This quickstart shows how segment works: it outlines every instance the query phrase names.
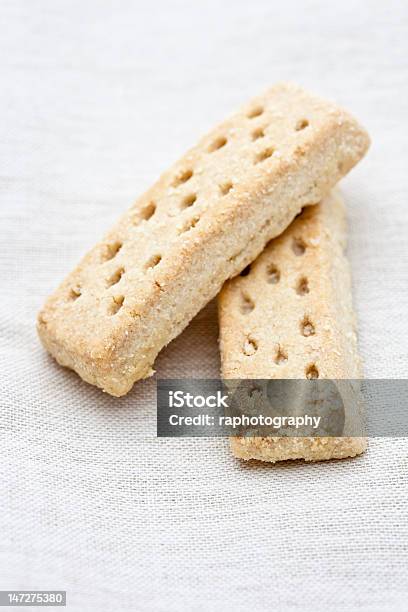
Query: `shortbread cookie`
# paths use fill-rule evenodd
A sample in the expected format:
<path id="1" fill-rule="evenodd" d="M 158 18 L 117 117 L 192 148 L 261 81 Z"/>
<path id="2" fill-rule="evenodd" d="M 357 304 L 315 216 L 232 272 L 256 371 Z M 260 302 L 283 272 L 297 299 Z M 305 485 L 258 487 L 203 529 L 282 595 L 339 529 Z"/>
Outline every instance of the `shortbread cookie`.
<path id="1" fill-rule="evenodd" d="M 223 379 L 300 379 L 304 378 L 345 379 L 358 379 L 362 377 L 362 368 L 358 352 L 351 293 L 351 281 L 349 267 L 344 251 L 346 244 L 346 225 L 344 204 L 338 194 L 332 194 L 321 203 L 305 209 L 283 234 L 271 242 L 257 260 L 239 276 L 225 284 L 219 297 L 220 343 Z M 361 437 L 238 437 L 230 439 L 234 456 L 245 459 L 256 459 L 273 462 L 288 459 L 318 460 L 354 456 L 366 450 L 366 440 Z"/>
<path id="2" fill-rule="evenodd" d="M 282 232 L 305 205 L 316 203 L 365 154 L 369 141 L 367 134 L 348 113 L 290 84 L 280 84 L 253 100 L 232 117 L 214 129 L 158 180 L 152 188 L 142 195 L 103 240 L 92 249 L 49 299 L 39 316 L 39 334 L 45 346 L 60 364 L 72 368 L 85 380 L 116 396 L 127 394 L 136 380 L 151 375 L 154 361 L 159 351 L 182 331 L 195 314 L 220 291 L 224 281 L 238 273 L 259 255 L 267 242 Z"/>

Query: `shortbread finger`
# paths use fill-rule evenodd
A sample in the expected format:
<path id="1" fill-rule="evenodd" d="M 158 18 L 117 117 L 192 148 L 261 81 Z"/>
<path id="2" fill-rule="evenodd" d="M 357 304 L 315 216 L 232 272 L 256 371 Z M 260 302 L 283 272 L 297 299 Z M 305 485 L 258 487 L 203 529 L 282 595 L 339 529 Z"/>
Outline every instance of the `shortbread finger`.
<path id="1" fill-rule="evenodd" d="M 338 194 L 332 194 L 321 203 L 305 209 L 283 234 L 271 242 L 260 256 L 242 275 L 226 283 L 219 297 L 220 342 L 223 379 L 292 379 L 313 378 L 336 379 L 358 379 L 362 377 L 362 368 L 357 346 L 355 323 L 352 305 L 350 270 L 344 251 L 346 244 L 346 225 L 344 204 Z M 234 456 L 244 459 L 255 459 L 274 462 L 289 459 L 319 460 L 354 456 L 366 450 L 366 439 L 361 437 L 238 437 L 230 439 Z"/>
<path id="2" fill-rule="evenodd" d="M 136 380 L 151 375 L 153 363 L 160 349 L 178 335 L 198 311 L 219 292 L 224 281 L 235 275 L 259 254 L 270 239 L 283 231 L 303 206 L 317 202 L 364 154 L 369 142 L 367 134 L 348 113 L 290 84 L 281 84 L 274 87 L 248 104 L 235 115 L 214 129 L 157 181 L 119 221 L 103 241 L 93 248 L 50 298 L 39 316 L 39 333 L 45 346 L 61 364 L 74 369 L 85 380 L 118 397 L 128 392 Z"/>

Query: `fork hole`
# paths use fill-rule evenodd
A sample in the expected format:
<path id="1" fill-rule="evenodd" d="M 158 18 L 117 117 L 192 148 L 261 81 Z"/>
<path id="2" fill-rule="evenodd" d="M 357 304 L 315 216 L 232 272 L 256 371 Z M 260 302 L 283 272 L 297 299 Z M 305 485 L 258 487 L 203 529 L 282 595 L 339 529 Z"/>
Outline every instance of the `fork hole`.
<path id="1" fill-rule="evenodd" d="M 191 169 L 186 169 L 178 174 L 174 179 L 173 182 L 173 186 L 176 187 L 180 185 L 185 183 L 191 179 L 193 175 L 193 170 Z"/>
<path id="2" fill-rule="evenodd" d="M 266 272 L 266 278 L 268 283 L 271 284 L 277 284 L 280 280 L 280 272 L 278 268 L 273 264 L 271 264 L 267 267 Z"/>
<path id="3" fill-rule="evenodd" d="M 298 295 L 303 296 L 309 293 L 310 289 L 309 290 L 309 285 L 307 277 L 302 276 L 298 281 L 296 287 L 296 292 Z"/>
<path id="4" fill-rule="evenodd" d="M 296 123 L 295 129 L 296 131 L 300 131 L 304 129 L 309 126 L 309 122 L 307 119 L 303 118 Z"/>
<path id="5" fill-rule="evenodd" d="M 210 153 L 218 150 L 224 147 L 227 143 L 228 142 L 226 137 L 225 136 L 221 136 L 217 138 L 216 138 L 210 146 L 208 150 Z"/>
<path id="6" fill-rule="evenodd" d="M 76 301 L 81 295 L 81 289 L 78 285 L 77 287 L 72 287 L 69 292 L 68 299 L 69 297 L 69 301 Z"/>
<path id="7" fill-rule="evenodd" d="M 276 352 L 274 361 L 276 365 L 281 365 L 285 363 L 288 359 L 288 355 L 286 350 L 284 349 L 279 345 L 278 346 Z"/>
<path id="8" fill-rule="evenodd" d="M 124 301 L 124 296 L 114 296 L 109 308 L 109 314 L 111 315 L 115 315 L 122 308 Z"/>
<path id="9" fill-rule="evenodd" d="M 273 155 L 274 151 L 273 147 L 268 147 L 262 151 L 256 156 L 255 161 L 256 164 L 260 163 L 268 159 Z"/>
<path id="10" fill-rule="evenodd" d="M 187 232 L 193 229 L 198 223 L 200 219 L 200 217 L 199 216 L 195 216 L 187 221 L 182 227 L 179 231 L 179 235 Z"/>
<path id="11" fill-rule="evenodd" d="M 230 192 L 233 187 L 233 183 L 231 182 L 228 182 L 221 184 L 219 187 L 221 194 L 221 195 L 225 196 L 226 195 Z"/>
<path id="12" fill-rule="evenodd" d="M 263 114 L 264 110 L 262 106 L 256 106 L 249 111 L 247 115 L 248 118 L 251 119 L 255 118 Z"/>
<path id="13" fill-rule="evenodd" d="M 104 245 L 104 250 L 102 259 L 104 260 L 102 261 L 108 261 L 112 259 L 118 254 L 121 249 L 123 245 L 123 243 L 119 241 L 114 241 L 116 242 L 109 243 Z"/>
<path id="14" fill-rule="evenodd" d="M 107 287 L 110 287 L 116 285 L 121 279 L 124 273 L 124 268 L 120 268 L 108 279 L 107 283 Z"/>
<path id="15" fill-rule="evenodd" d="M 310 364 L 306 369 L 306 373 L 305 371 L 306 377 L 308 379 L 315 379 L 319 378 L 319 372 L 315 364 Z"/>
<path id="16" fill-rule="evenodd" d="M 241 298 L 241 303 L 240 310 L 242 314 L 248 314 L 254 310 L 255 306 L 255 305 L 253 301 L 249 295 L 245 293 L 242 293 Z"/>
<path id="17" fill-rule="evenodd" d="M 145 266 L 146 271 L 148 269 L 149 269 L 153 268 L 159 264 L 162 258 L 163 257 L 159 254 L 155 254 L 149 259 Z"/>
<path id="18" fill-rule="evenodd" d="M 183 200 L 182 203 L 182 207 L 183 209 L 187 208 L 191 206 L 195 203 L 197 199 L 197 195 L 194 193 L 190 193 L 192 194 L 188 194 Z"/>
<path id="19" fill-rule="evenodd" d="M 253 337 L 249 336 L 244 340 L 243 351 L 244 355 L 249 356 L 251 356 L 255 354 L 258 349 L 258 345 L 256 340 Z"/>
<path id="20" fill-rule="evenodd" d="M 292 241 L 292 249 L 293 253 L 297 256 L 303 256 L 306 250 L 306 245 L 304 241 L 300 238 L 294 238 Z"/>
<path id="21" fill-rule="evenodd" d="M 252 133 L 252 140 L 255 141 L 265 136 L 264 129 L 262 128 L 256 128 Z"/>
<path id="22" fill-rule="evenodd" d="M 300 324 L 300 327 L 301 333 L 304 337 L 308 337 L 316 334 L 314 325 L 308 316 L 305 316 L 302 320 Z"/>
<path id="23" fill-rule="evenodd" d="M 141 209 L 140 216 L 141 219 L 147 221 L 153 216 L 156 210 L 156 204 L 153 202 L 151 202 Z"/>

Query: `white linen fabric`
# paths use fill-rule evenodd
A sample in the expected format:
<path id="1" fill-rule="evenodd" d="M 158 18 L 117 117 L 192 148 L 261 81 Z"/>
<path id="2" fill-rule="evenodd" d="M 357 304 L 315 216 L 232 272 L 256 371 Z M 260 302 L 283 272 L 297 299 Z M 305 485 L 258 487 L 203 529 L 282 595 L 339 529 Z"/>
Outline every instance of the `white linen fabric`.
<path id="1" fill-rule="evenodd" d="M 372 439 L 368 452 L 358 459 L 318 464 L 244 465 L 230 455 L 227 439 L 157 439 L 155 433 L 155 378 L 138 383 L 128 396 L 117 400 L 82 382 L 76 375 L 57 366 L 41 347 L 35 332 L 35 315 L 47 295 L 137 195 L 206 130 L 240 104 L 278 80 L 292 80 L 347 107 L 368 127 L 374 143 L 367 157 L 342 184 L 349 211 L 351 260 L 362 353 L 368 378 L 407 377 L 408 295 L 407 121 L 408 7 L 406 1 L 224 1 L 40 0 L 36 2 L 2 0 L 1 68 L 1 233 L 0 368 L 1 398 L 0 423 L 0 589 L 66 589 L 69 611 L 141 611 L 145 612 L 310 610 L 316 612 L 408 610 L 407 440 L 403 439 Z M 157 359 L 159 377 L 217 377 L 219 369 L 215 304 L 211 304 Z"/>

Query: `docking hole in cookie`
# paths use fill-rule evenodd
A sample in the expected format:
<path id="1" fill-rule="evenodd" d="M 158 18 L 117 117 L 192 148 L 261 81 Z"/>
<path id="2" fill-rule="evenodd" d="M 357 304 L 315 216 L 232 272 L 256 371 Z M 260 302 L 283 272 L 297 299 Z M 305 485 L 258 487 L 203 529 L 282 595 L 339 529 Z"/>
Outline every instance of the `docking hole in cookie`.
<path id="1" fill-rule="evenodd" d="M 278 268 L 273 264 L 271 264 L 267 266 L 266 273 L 266 278 L 268 283 L 271 284 L 277 284 L 280 280 L 280 272 Z"/>
<path id="2" fill-rule="evenodd" d="M 310 289 L 309 290 L 309 285 L 307 277 L 301 277 L 298 281 L 296 287 L 296 293 L 301 296 L 303 296 L 309 293 Z"/>
<path id="3" fill-rule="evenodd" d="M 163 257 L 159 254 L 156 254 L 152 256 L 145 265 L 145 270 L 153 268 L 159 264 L 162 258 Z"/>
<path id="4" fill-rule="evenodd" d="M 113 286 L 117 284 L 121 279 L 125 271 L 123 267 L 119 269 L 108 279 L 107 283 L 107 287 Z"/>
<path id="5" fill-rule="evenodd" d="M 222 184 L 219 186 L 221 194 L 223 196 L 228 194 L 232 188 L 233 187 L 233 183 L 231 182 L 227 182 L 223 184 Z"/>
<path id="6" fill-rule="evenodd" d="M 151 202 L 143 208 L 141 210 L 140 214 L 140 218 L 146 221 L 148 221 L 154 214 L 156 210 L 156 204 L 153 202 Z"/>
<path id="7" fill-rule="evenodd" d="M 253 301 L 248 294 L 242 292 L 241 297 L 241 303 L 240 310 L 242 314 L 247 314 L 251 312 L 254 309 L 255 305 Z"/>
<path id="8" fill-rule="evenodd" d="M 179 234 L 182 234 L 187 232 L 194 228 L 198 223 L 200 219 L 200 217 L 199 216 L 195 216 L 187 221 L 181 229 L 180 228 Z"/>
<path id="9" fill-rule="evenodd" d="M 78 299 L 81 295 L 81 288 L 78 286 L 70 289 L 68 299 L 69 297 L 69 301 L 74 301 Z"/>
<path id="10" fill-rule="evenodd" d="M 104 261 L 108 261 L 114 258 L 119 252 L 123 245 L 123 243 L 119 241 L 115 241 L 115 242 L 108 244 L 105 245 L 104 253 L 102 259 Z"/>
<path id="11" fill-rule="evenodd" d="M 301 332 L 303 336 L 308 337 L 314 335 L 315 335 L 315 327 L 308 316 L 305 316 L 301 322 L 300 326 Z"/>
<path id="12" fill-rule="evenodd" d="M 303 118 L 296 123 L 295 129 L 296 131 L 300 131 L 304 129 L 309 126 L 309 122 L 307 119 Z"/>
<path id="13" fill-rule="evenodd" d="M 262 106 L 257 106 L 252 109 L 251 109 L 247 115 L 248 118 L 251 119 L 255 118 L 263 114 L 264 110 Z"/>
<path id="14" fill-rule="evenodd" d="M 249 356 L 251 356 L 255 354 L 255 353 L 258 349 L 258 345 L 255 339 L 250 336 L 248 336 L 245 341 L 243 347 L 243 351 L 244 355 Z"/>
<path id="15" fill-rule="evenodd" d="M 319 378 L 319 373 L 317 368 L 315 364 L 310 364 L 306 369 L 306 378 L 309 379 L 315 379 Z"/>
<path id="16" fill-rule="evenodd" d="M 174 188 L 180 185 L 185 183 L 192 178 L 193 174 L 193 170 L 191 169 L 187 169 L 178 174 L 174 179 L 173 184 Z"/>
<path id="17" fill-rule="evenodd" d="M 114 315 L 122 308 L 124 301 L 124 296 L 118 296 L 113 298 L 109 308 L 109 313 L 110 315 Z"/>
<path id="18" fill-rule="evenodd" d="M 192 194 L 189 194 L 183 199 L 182 204 L 182 208 L 184 209 L 190 207 L 195 203 L 197 199 L 197 195 L 194 193 L 190 193 Z"/>
<path id="19" fill-rule="evenodd" d="M 217 138 L 216 138 L 210 146 L 208 150 L 210 152 L 214 152 L 220 149 L 226 145 L 228 141 L 226 137 L 225 136 L 221 136 Z"/>
<path id="20" fill-rule="evenodd" d="M 301 256 L 305 253 L 306 249 L 306 245 L 304 241 L 302 239 L 298 238 L 294 238 L 292 241 L 292 247 L 293 253 L 297 256 Z"/>
<path id="21" fill-rule="evenodd" d="M 265 136 L 264 129 L 260 127 L 258 128 L 256 128 L 252 133 L 252 140 L 254 140 L 254 141 L 264 137 Z"/>
<path id="22" fill-rule="evenodd" d="M 274 360 L 276 365 L 281 365 L 287 361 L 288 359 L 288 355 L 286 351 L 279 344 L 278 347 L 276 351 L 275 358 Z"/>
<path id="23" fill-rule="evenodd" d="M 268 159 L 272 156 L 274 152 L 274 148 L 272 147 L 268 147 L 265 149 L 256 156 L 255 160 L 255 164 L 261 163 L 262 162 Z"/>

